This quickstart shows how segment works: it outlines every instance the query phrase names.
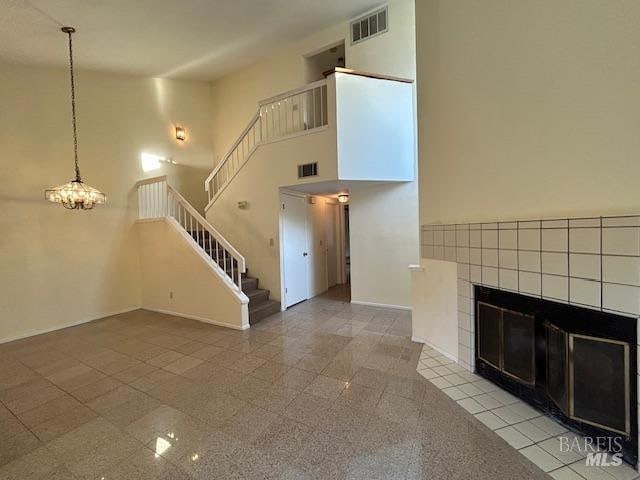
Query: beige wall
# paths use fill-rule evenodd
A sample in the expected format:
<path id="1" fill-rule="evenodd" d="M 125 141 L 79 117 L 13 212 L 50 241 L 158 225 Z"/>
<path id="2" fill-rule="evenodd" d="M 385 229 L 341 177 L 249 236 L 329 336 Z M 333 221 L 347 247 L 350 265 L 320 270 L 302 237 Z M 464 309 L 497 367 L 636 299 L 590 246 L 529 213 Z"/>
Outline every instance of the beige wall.
<path id="1" fill-rule="evenodd" d="M 327 128 L 306 135 L 302 135 L 286 141 L 278 141 L 260 146 L 207 212 L 207 220 L 226 237 L 246 259 L 250 276 L 259 278 L 261 288 L 269 289 L 274 299 L 281 300 L 279 223 L 280 215 L 280 186 L 297 184 L 296 167 L 301 154 L 312 151 L 313 159 L 308 161 L 318 161 L 322 179 L 331 180 L 337 177 L 335 154 L 335 129 Z M 247 209 L 238 209 L 238 201 L 248 201 Z"/>
<path id="2" fill-rule="evenodd" d="M 226 281 L 216 274 L 208 263 L 191 247 L 183 234 L 168 221 L 161 220 L 136 224 L 140 246 L 141 282 L 141 306 L 147 309 L 191 317 L 198 320 L 238 329 L 248 328 L 248 312 L 246 303 L 242 304 L 239 296 L 230 290 Z"/>
<path id="3" fill-rule="evenodd" d="M 359 303 L 406 307 L 411 305 L 411 293 L 409 265 L 415 263 L 419 257 L 418 242 L 417 182 L 395 184 L 365 185 L 358 187 L 351 187 L 349 203 L 351 278 L 352 300 Z"/>
<path id="4" fill-rule="evenodd" d="M 640 205 L 636 179 L 640 178 L 640 136 L 637 129 L 640 124 L 640 28 L 640 2 L 633 0 L 587 2 L 580 0 L 538 0 L 534 2 L 503 0 L 433 0 L 417 2 L 420 178 L 420 223 L 561 217 L 601 214 L 639 213 Z"/>
<path id="5" fill-rule="evenodd" d="M 87 212 L 71 211 L 44 201 L 43 189 L 70 181 L 74 173 L 67 71 L 60 69 L 36 68 L 1 64 L 0 69 L 0 144 L 2 148 L 0 169 L 0 341 L 36 333 L 138 307 L 140 303 L 139 266 L 134 222 L 135 210 L 134 184 L 139 178 L 167 173 L 164 169 L 144 175 L 140 166 L 140 152 L 147 151 L 173 158 L 177 162 L 196 168 L 211 166 L 209 126 L 209 84 L 78 72 L 77 81 L 80 161 L 84 180 L 107 193 L 108 204 Z M 182 145 L 173 138 L 173 122 L 184 124 L 189 133 L 189 141 Z"/>
<path id="6" fill-rule="evenodd" d="M 413 0 L 392 0 L 389 4 L 389 32 L 359 44 L 351 45 L 346 22 L 313 34 L 249 67 L 228 75 L 212 84 L 212 139 L 216 160 L 226 153 L 257 109 L 259 100 L 305 85 L 307 77 L 303 55 L 317 52 L 346 38 L 346 66 L 355 69 L 411 78 L 415 78 L 415 33 Z M 407 307 L 410 303 L 410 278 L 407 266 L 419 258 L 418 243 L 418 195 L 417 181 L 388 187 L 362 186 L 354 190 L 357 215 L 361 215 L 359 221 L 352 212 L 351 219 L 360 229 L 355 233 L 352 227 L 351 247 L 352 257 L 351 270 L 354 281 L 353 300 L 365 303 L 382 303 Z M 279 249 L 266 246 L 277 221 L 275 209 L 277 192 L 269 192 L 269 218 L 260 215 L 254 226 L 243 223 L 255 213 L 237 211 L 234 202 L 244 196 L 263 197 L 257 190 L 256 176 L 245 185 L 234 190 L 233 185 L 227 190 L 234 195 L 229 207 L 219 206 L 207 216 L 216 228 L 222 221 L 221 232 L 231 238 L 242 238 L 239 248 L 242 253 L 248 252 L 249 268 L 260 275 L 261 284 L 273 291 L 275 298 L 279 298 Z M 373 255 L 378 257 L 381 251 L 389 252 L 383 262 L 372 262 Z M 252 158 L 244 169 L 257 167 L 248 167 L 256 158 Z M 301 157 L 297 163 L 311 160 Z M 249 250 L 243 250 L 242 245 L 249 245 Z M 243 218 L 234 223 L 233 217 Z M 262 203 L 259 211 L 265 214 Z M 377 241 L 376 249 L 371 245 Z M 219 201 L 225 202 L 223 195 Z"/>

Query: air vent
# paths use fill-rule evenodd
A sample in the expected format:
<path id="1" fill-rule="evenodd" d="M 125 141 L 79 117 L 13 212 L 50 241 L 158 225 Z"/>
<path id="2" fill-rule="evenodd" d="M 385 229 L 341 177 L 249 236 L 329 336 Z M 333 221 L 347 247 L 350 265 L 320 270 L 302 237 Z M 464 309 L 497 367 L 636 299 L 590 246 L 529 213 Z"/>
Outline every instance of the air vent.
<path id="1" fill-rule="evenodd" d="M 358 43 L 379 34 L 386 32 L 388 28 L 388 10 L 386 6 L 351 22 L 352 45 Z"/>
<path id="2" fill-rule="evenodd" d="M 317 171 L 318 170 L 317 166 L 317 162 L 313 162 L 315 163 L 311 163 L 300 165 L 298 165 L 298 178 L 302 178 L 306 177 L 315 176 L 318 174 Z"/>

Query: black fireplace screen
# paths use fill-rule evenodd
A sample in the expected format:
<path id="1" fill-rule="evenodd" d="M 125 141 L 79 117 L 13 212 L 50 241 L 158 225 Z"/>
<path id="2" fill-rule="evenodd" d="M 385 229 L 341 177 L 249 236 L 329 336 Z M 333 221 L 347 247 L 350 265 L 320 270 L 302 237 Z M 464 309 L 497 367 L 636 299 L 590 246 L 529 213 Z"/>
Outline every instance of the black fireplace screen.
<path id="1" fill-rule="evenodd" d="M 479 311 L 478 327 L 479 333 L 479 357 L 504 373 L 522 382 L 529 383 L 535 383 L 535 317 L 484 303 L 479 303 L 478 307 Z"/>
<path id="2" fill-rule="evenodd" d="M 528 402 L 550 413 L 566 424 L 584 435 L 618 437 L 623 439 L 624 458 L 633 464 L 637 461 L 638 435 L 636 401 L 636 320 L 625 317 L 476 286 L 476 371 Z"/>
<path id="3" fill-rule="evenodd" d="M 629 344 L 622 342 L 593 337 L 571 334 L 569 338 L 570 416 L 578 420 L 628 435 L 630 430 L 629 378 Z"/>

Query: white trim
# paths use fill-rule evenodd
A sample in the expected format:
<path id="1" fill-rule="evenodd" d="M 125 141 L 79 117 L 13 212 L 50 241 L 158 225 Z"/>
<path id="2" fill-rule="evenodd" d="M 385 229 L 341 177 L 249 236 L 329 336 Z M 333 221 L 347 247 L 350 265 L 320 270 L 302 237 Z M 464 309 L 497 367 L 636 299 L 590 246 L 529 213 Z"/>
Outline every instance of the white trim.
<path id="1" fill-rule="evenodd" d="M 305 92 L 317 88 L 321 87 L 327 84 L 327 79 L 321 79 L 291 90 L 259 101 L 258 104 L 261 107 L 265 105 L 277 102 L 285 99 Z"/>
<path id="2" fill-rule="evenodd" d="M 136 182 L 135 186 L 138 187 L 142 185 L 155 183 L 159 183 L 167 181 L 167 177 L 166 175 L 163 175 L 159 176 L 143 179 Z"/>
<path id="3" fill-rule="evenodd" d="M 207 318 L 188 314 L 175 312 L 167 310 L 151 308 L 149 307 L 143 307 L 142 309 L 154 312 L 171 315 L 188 319 L 196 320 L 201 322 L 238 330 L 246 330 L 250 328 L 248 321 L 243 323 L 241 326 L 236 325 Z"/>
<path id="4" fill-rule="evenodd" d="M 398 310 L 408 311 L 412 311 L 412 307 L 410 306 L 396 305 L 392 304 L 388 304 L 369 302 L 351 300 L 351 304 L 381 308 L 393 309 Z"/>
<path id="5" fill-rule="evenodd" d="M 411 339 L 413 342 L 422 343 L 434 349 L 444 356 L 457 363 L 459 363 L 457 355 L 452 354 L 448 352 L 426 340 L 412 335 Z"/>
<path id="6" fill-rule="evenodd" d="M 25 333 L 9 337 L 1 338 L 0 343 L 1 344 L 26 338 L 52 332 L 55 331 L 80 325 L 86 323 L 105 318 L 137 310 L 141 308 L 140 306 L 133 306 L 128 308 L 99 314 L 98 315 L 76 321 L 70 322 L 56 326 L 33 330 Z"/>
<path id="7" fill-rule="evenodd" d="M 212 259 L 206 253 L 195 241 L 191 235 L 172 217 L 165 217 L 164 221 L 169 224 L 197 255 L 209 266 L 216 276 L 231 292 L 240 304 L 249 304 L 249 299 L 237 284 L 235 284 L 222 268 Z"/>
<path id="8" fill-rule="evenodd" d="M 308 241 L 309 225 L 309 214 L 306 200 L 310 195 L 298 192 L 290 192 L 285 189 L 280 189 L 279 196 L 280 205 L 279 206 L 279 245 L 281 289 L 281 311 L 285 311 L 288 307 L 293 305 L 288 305 L 287 294 L 287 281 L 285 273 L 285 258 L 286 236 L 284 231 L 285 211 L 282 207 L 284 203 L 284 196 L 305 200 L 305 223 L 306 241 L 305 250 L 309 249 Z M 297 303 L 311 299 L 309 291 L 309 281 L 310 267 L 309 256 L 307 256 L 307 278 L 304 280 L 306 284 L 306 298 Z"/>
<path id="9" fill-rule="evenodd" d="M 145 223 L 158 222 L 165 221 L 166 217 L 162 216 L 164 217 L 157 217 L 141 219 L 137 219 L 136 218 L 135 223 Z"/>

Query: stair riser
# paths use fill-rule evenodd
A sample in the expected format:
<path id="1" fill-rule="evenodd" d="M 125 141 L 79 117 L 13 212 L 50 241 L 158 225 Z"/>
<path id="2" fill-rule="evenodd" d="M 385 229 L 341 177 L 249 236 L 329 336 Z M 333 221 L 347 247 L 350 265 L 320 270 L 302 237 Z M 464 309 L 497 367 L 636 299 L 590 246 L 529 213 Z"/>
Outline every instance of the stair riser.
<path id="1" fill-rule="evenodd" d="M 251 307 L 265 302 L 269 300 L 269 293 L 271 293 L 267 290 L 265 290 L 254 294 L 248 295 L 250 301 L 249 306 Z"/>
<path id="2" fill-rule="evenodd" d="M 253 312 L 249 311 L 249 323 L 254 324 L 259 321 L 276 313 L 280 312 L 280 302 L 274 302 L 267 308 L 261 309 L 257 311 Z"/>
<path id="3" fill-rule="evenodd" d="M 258 279 L 256 278 L 244 278 L 242 282 L 242 289 L 244 292 L 248 292 L 254 290 L 258 288 Z"/>

